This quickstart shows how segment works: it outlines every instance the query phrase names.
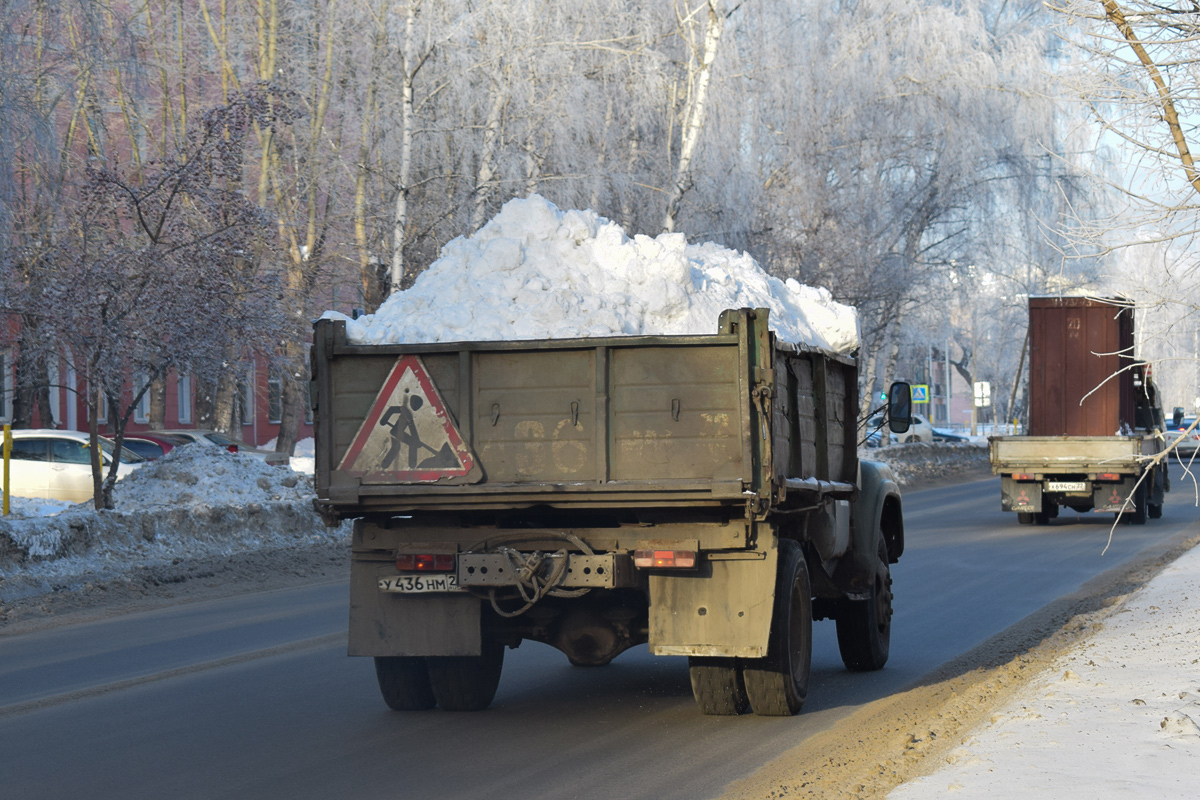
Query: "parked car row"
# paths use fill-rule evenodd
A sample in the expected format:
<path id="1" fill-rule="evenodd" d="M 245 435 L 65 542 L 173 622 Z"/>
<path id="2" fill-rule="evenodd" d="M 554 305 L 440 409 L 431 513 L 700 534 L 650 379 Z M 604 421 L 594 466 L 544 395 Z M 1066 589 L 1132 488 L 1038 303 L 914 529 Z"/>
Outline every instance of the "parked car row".
<path id="1" fill-rule="evenodd" d="M 933 427 L 929 421 L 920 415 L 914 414 L 912 418 L 913 422 L 909 432 L 905 434 L 892 436 L 891 443 L 928 442 L 938 442 L 961 443 L 971 441 L 968 436 L 957 434 L 950 431 Z M 877 416 L 868 420 L 867 431 L 864 440 L 865 447 L 881 447 L 883 421 L 882 417 Z"/>
<path id="2" fill-rule="evenodd" d="M 76 503 L 88 501 L 93 495 L 93 483 L 89 437 L 87 433 L 78 431 L 44 429 L 14 430 L 10 459 L 10 491 L 12 496 L 53 499 Z M 118 481 L 145 463 L 145 459 L 133 452 L 122 452 L 118 467 Z M 109 440 L 101 437 L 99 443 L 103 468 L 107 470 L 112 461 L 115 445 Z"/>
<path id="3" fill-rule="evenodd" d="M 12 431 L 13 442 L 10 457 L 10 490 L 12 496 L 61 500 L 75 503 L 88 501 L 93 495 L 89 434 L 81 431 L 49 429 L 20 429 Z M 120 480 L 148 461 L 161 457 L 174 448 L 194 443 L 203 446 L 217 447 L 259 458 L 270 465 L 288 464 L 287 454 L 251 447 L 214 431 L 181 430 L 131 434 L 123 440 L 116 476 Z M 105 471 L 111 465 L 116 443 L 105 437 L 100 437 L 101 462 Z"/>

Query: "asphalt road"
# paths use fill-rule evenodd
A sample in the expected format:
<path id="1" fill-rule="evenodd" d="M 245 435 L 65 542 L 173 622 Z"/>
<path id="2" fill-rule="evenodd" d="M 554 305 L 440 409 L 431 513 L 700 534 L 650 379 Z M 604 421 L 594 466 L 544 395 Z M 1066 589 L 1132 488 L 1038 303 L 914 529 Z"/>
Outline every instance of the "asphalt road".
<path id="1" fill-rule="evenodd" d="M 1102 573 L 1143 553 L 1195 533 L 1200 516 L 1190 488 L 1177 479 L 1161 520 L 1119 527 L 1106 555 L 1110 515 L 1064 516 L 1048 527 L 1018 526 L 1014 515 L 1000 513 L 997 479 L 905 494 L 907 551 L 894 570 L 896 603 L 890 663 L 877 674 L 848 674 L 840 664 L 832 621 L 815 624 L 813 678 L 806 710 L 797 718 L 705 717 L 693 706 L 685 659 L 653 658 L 641 647 L 602 668 L 572 668 L 558 651 L 528 642 L 509 654 L 493 708 L 481 713 L 389 712 L 378 696 L 371 660 L 345 657 L 346 588 L 341 583 L 246 595 L 0 638 L 0 798 L 173 798 L 384 798 L 565 800 L 569 798 L 690 799 L 719 796 L 724 786 L 845 717 L 859 705 L 901 690 L 936 668 Z"/>

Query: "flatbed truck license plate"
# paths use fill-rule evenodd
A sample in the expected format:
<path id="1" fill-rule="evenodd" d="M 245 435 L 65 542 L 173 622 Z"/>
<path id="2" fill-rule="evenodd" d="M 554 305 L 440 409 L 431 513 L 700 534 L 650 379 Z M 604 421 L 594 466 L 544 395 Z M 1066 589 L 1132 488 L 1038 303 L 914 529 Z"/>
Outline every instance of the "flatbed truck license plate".
<path id="1" fill-rule="evenodd" d="M 1088 484 L 1084 481 L 1047 481 L 1047 490 L 1053 492 L 1082 492 L 1088 490 Z"/>
<path id="2" fill-rule="evenodd" d="M 384 592 L 399 593 L 454 592 L 461 591 L 455 574 L 440 574 L 436 575 L 406 575 L 380 578 L 378 584 L 379 590 Z"/>

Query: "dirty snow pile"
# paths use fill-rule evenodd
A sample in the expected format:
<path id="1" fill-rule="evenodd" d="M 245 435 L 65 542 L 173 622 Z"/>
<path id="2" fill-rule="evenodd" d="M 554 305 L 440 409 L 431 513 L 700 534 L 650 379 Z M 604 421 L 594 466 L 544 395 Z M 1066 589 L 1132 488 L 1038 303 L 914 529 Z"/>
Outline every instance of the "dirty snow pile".
<path id="1" fill-rule="evenodd" d="M 827 290 L 769 276 L 751 256 L 710 243 L 690 245 L 680 233 L 627 236 L 620 226 L 590 211 L 562 210 L 538 195 L 506 202 L 500 213 L 473 235 L 451 240 L 408 290 L 393 293 L 375 314 L 352 320 L 332 310 L 323 316 L 346 321 L 348 339 L 357 344 L 586 337 L 624 335 L 715 334 L 720 313 L 728 308 L 769 307 L 771 326 L 781 340 L 831 353 L 849 353 L 859 346 L 856 310 L 833 301 Z"/>
<path id="2" fill-rule="evenodd" d="M 1058 800 L 1065 797 L 1084 797 L 1094 800 L 1200 797 L 1200 548 L 1193 548 L 1129 598 L 1104 620 L 1102 627 L 995 713 L 990 724 L 952 752 L 936 772 L 899 786 L 888 795 L 889 800 L 925 800 L 950 796 L 964 800 L 1019 796 L 1023 800 Z"/>
<path id="3" fill-rule="evenodd" d="M 175 449 L 124 478 L 114 486 L 115 510 L 98 512 L 88 503 L 71 506 L 50 517 L 42 515 L 63 508 L 61 503 L 14 498 L 9 518 L 0 518 L 0 601 L 43 593 L 83 575 L 90 580 L 118 575 L 136 564 L 147 565 L 255 550 L 300 546 L 340 540 L 348 535 L 348 529 L 328 530 L 314 513 L 312 478 L 284 467 L 269 466 L 259 459 L 217 448 L 192 445 Z"/>
<path id="4" fill-rule="evenodd" d="M 984 440 L 973 442 L 913 442 L 874 448 L 859 447 L 858 454 L 860 459 L 886 463 L 892 470 L 901 487 L 918 485 L 923 481 L 943 478 L 953 475 L 961 476 L 973 472 L 990 474 L 988 443 Z"/>

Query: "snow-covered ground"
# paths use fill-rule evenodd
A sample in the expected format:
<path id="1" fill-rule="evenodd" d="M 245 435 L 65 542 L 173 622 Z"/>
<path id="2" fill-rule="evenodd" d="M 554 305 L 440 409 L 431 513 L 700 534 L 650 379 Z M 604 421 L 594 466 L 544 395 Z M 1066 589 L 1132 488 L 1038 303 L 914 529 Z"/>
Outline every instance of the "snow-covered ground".
<path id="1" fill-rule="evenodd" d="M 991 717 L 990 723 L 951 752 L 937 771 L 899 786 L 888 795 L 889 800 L 925 800 L 944 797 L 985 799 L 1015 797 L 1025 800 L 1057 800 L 1068 797 L 1108 800 L 1131 798 L 1200 798 L 1200 547 L 1182 556 L 1129 598 L 1103 622 L 1102 628 L 1059 659 Z"/>

